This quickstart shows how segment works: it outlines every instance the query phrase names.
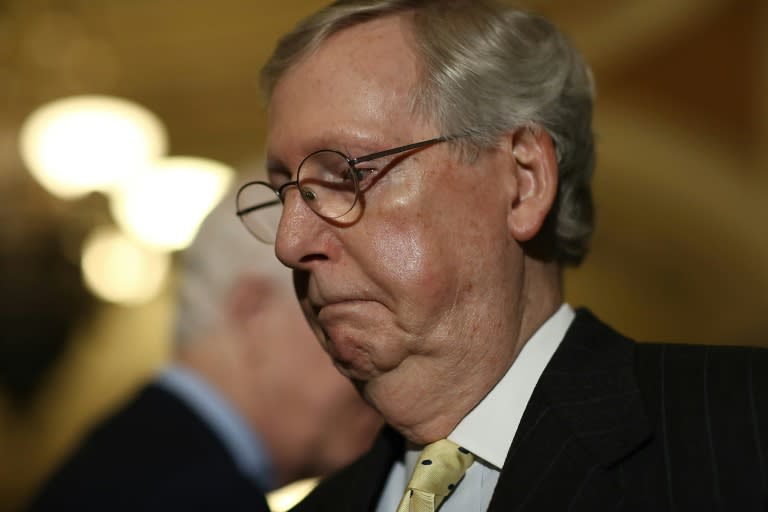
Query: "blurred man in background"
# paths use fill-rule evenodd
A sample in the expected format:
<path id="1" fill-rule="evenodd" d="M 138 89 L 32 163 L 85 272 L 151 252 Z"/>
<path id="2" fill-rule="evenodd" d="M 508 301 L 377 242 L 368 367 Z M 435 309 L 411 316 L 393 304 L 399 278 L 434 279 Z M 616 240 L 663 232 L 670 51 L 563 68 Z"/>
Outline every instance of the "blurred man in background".
<path id="1" fill-rule="evenodd" d="M 95 428 L 66 462 L 57 469 L 30 506 L 34 510 L 268 510 L 263 493 L 297 479 L 324 474 L 352 460 L 368 447 L 380 424 L 379 416 L 362 401 L 349 382 L 337 373 L 309 330 L 293 295 L 290 274 L 275 258 L 272 249 L 242 236 L 242 227 L 232 214 L 232 197 L 228 197 L 206 220 L 184 258 L 176 323 L 174 361 L 113 415 Z"/>

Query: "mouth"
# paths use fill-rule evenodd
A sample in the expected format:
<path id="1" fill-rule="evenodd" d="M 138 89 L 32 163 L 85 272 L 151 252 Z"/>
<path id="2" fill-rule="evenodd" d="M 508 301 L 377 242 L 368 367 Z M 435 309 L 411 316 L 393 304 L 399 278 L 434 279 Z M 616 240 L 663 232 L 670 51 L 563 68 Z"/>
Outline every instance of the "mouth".
<path id="1" fill-rule="evenodd" d="M 369 302 L 361 299 L 352 298 L 348 299 L 337 299 L 330 301 L 314 303 L 310 302 L 310 309 L 319 322 L 323 326 L 354 314 L 359 307 Z"/>
<path id="2" fill-rule="evenodd" d="M 336 366 L 342 374 L 351 379 L 356 380 L 362 379 L 369 373 L 366 369 L 370 366 L 369 355 L 365 349 L 364 335 L 365 331 L 363 314 L 359 307 L 369 301 L 356 300 L 346 300 L 311 306 L 315 321 L 321 335 L 322 344 Z"/>

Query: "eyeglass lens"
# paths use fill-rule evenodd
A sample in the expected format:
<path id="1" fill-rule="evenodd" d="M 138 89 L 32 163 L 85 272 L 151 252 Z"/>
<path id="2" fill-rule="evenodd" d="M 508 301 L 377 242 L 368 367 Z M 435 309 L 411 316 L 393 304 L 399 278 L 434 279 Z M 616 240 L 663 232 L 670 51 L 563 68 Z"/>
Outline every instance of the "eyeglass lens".
<path id="1" fill-rule="evenodd" d="M 315 213 L 326 218 L 338 218 L 349 212 L 355 205 L 359 188 L 357 180 L 345 156 L 341 153 L 331 150 L 321 150 L 310 155 L 300 164 L 297 177 L 299 191 L 303 200 Z M 274 243 L 282 211 L 282 203 L 272 187 L 264 183 L 255 182 L 243 187 L 237 198 L 237 211 L 243 223 L 254 236 L 267 243 Z"/>
<path id="2" fill-rule="evenodd" d="M 241 220 L 247 229 L 257 238 L 266 243 L 274 243 L 280 218 L 282 213 L 282 202 L 272 188 L 265 183 L 253 182 L 241 189 L 237 197 L 237 202 L 236 206 Z"/>
<path id="3" fill-rule="evenodd" d="M 356 202 L 358 187 L 357 181 L 346 157 L 337 151 L 329 150 L 322 150 L 309 155 L 301 164 L 298 171 L 298 185 L 304 200 L 319 216 L 327 218 L 339 218 L 351 210 Z"/>

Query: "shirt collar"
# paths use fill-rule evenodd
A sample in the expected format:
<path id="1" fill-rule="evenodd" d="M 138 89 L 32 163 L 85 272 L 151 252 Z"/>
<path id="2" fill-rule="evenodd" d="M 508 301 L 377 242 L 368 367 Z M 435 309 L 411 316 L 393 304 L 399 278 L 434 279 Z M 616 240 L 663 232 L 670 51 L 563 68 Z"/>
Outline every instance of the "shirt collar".
<path id="1" fill-rule="evenodd" d="M 163 370 L 156 380 L 157 385 L 172 393 L 184 402 L 202 419 L 221 441 L 241 471 L 256 482 L 262 490 L 267 491 L 274 488 L 275 477 L 270 458 L 258 434 L 251 429 L 243 418 L 227 400 L 207 382 L 192 371 L 178 365 L 170 365 Z"/>
<path id="2" fill-rule="evenodd" d="M 574 310 L 567 304 L 563 304 L 533 335 L 525 344 L 518 356 L 502 378 L 474 409 L 467 414 L 449 435 L 448 439 L 466 448 L 476 456 L 500 470 L 503 465 L 525 409 L 536 385 L 546 366 L 558 347 L 575 316 Z"/>

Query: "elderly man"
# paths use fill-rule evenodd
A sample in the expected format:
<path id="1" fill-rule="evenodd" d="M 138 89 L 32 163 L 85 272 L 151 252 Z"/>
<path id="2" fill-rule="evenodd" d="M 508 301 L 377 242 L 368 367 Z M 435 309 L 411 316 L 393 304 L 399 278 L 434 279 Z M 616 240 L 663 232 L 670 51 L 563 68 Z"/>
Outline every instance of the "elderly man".
<path id="1" fill-rule="evenodd" d="M 380 417 L 360 399 L 352 386 L 330 365 L 303 318 L 292 292 L 290 272 L 277 261 L 270 248 L 242 236 L 242 228 L 233 216 L 231 195 L 207 218 L 191 247 L 185 252 L 175 333 L 175 360 L 122 407 L 94 429 L 42 489 L 29 510 L 73 510 L 148 511 L 187 510 L 268 511 L 263 493 L 297 479 L 325 474 L 349 462 L 369 447 L 381 423 Z"/>
<path id="2" fill-rule="evenodd" d="M 761 510 L 768 495 L 768 358 L 762 350 L 638 345 L 616 333 L 585 310 L 575 311 L 563 301 L 561 269 L 584 258 L 592 228 L 590 185 L 593 163 L 591 116 L 593 96 L 590 72 L 567 40 L 546 19 L 480 0 L 338 0 L 309 18 L 281 40 L 262 74 L 270 109 L 268 159 L 270 182 L 247 184 L 238 195 L 238 214 L 252 233 L 264 241 L 275 241 L 277 256 L 292 269 L 299 300 L 326 352 L 389 424 L 370 453 L 321 485 L 297 510 L 402 512 L 406 511 L 597 510 Z"/>

